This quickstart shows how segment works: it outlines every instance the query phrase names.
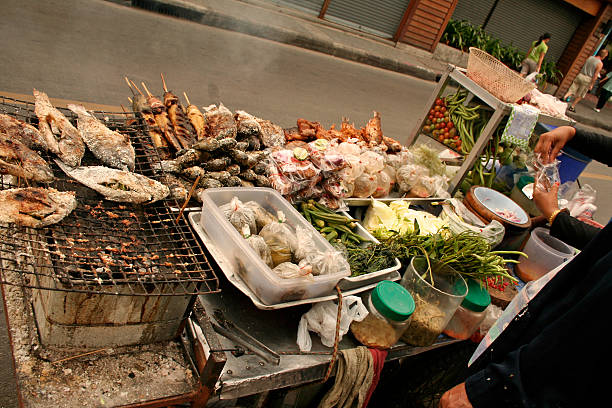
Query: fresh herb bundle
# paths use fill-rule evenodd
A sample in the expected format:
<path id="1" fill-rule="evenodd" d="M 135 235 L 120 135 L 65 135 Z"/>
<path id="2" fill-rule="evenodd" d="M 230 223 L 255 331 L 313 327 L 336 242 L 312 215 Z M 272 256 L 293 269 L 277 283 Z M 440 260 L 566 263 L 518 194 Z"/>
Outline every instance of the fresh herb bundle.
<path id="1" fill-rule="evenodd" d="M 368 243 L 363 246 L 358 245 L 348 241 L 345 245 L 347 257 L 351 270 L 351 277 L 359 276 L 369 273 L 375 272 L 392 267 L 395 263 L 395 256 L 392 250 L 387 245 L 380 243 Z"/>

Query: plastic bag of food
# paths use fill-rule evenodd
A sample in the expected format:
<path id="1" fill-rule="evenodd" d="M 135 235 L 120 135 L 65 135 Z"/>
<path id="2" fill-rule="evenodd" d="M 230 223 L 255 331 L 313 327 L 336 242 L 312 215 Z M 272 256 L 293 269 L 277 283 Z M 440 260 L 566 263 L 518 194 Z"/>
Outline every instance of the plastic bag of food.
<path id="1" fill-rule="evenodd" d="M 393 190 L 395 186 L 396 182 L 396 175 L 397 171 L 396 168 L 388 164 L 386 164 L 384 169 L 382 171 L 386 173 L 389 177 L 391 186 L 390 185 L 390 190 Z"/>
<path id="2" fill-rule="evenodd" d="M 419 185 L 422 179 L 429 176 L 429 172 L 428 169 L 422 166 L 413 164 L 407 164 L 409 165 L 404 165 L 399 168 L 396 173 L 396 179 L 398 184 L 398 188 L 400 192 L 408 192 L 415 186 Z"/>
<path id="3" fill-rule="evenodd" d="M 347 142 L 343 142 L 338 145 L 338 146 L 337 150 L 342 154 L 346 156 L 347 155 L 358 156 L 361 154 L 361 147 L 354 143 Z"/>
<path id="4" fill-rule="evenodd" d="M 296 229 L 296 236 L 297 240 L 296 247 L 294 253 L 294 257 L 295 261 L 299 262 L 305 259 L 309 254 L 314 253 L 318 251 L 314 242 L 313 232 L 304 227 L 298 225 Z"/>
<path id="5" fill-rule="evenodd" d="M 354 181 L 348 181 L 344 179 L 342 179 L 341 182 L 342 185 L 344 190 L 346 191 L 345 196 L 346 197 L 352 197 L 354 192 L 355 184 L 354 186 Z"/>
<path id="6" fill-rule="evenodd" d="M 280 278 L 287 279 L 308 277 L 312 277 L 312 270 L 309 265 L 307 265 L 300 267 L 300 266 L 290 262 L 283 262 L 272 269 Z"/>
<path id="7" fill-rule="evenodd" d="M 364 172 L 360 176 L 356 178 L 354 182 L 354 186 L 353 197 L 364 198 L 369 197 L 376 191 L 377 185 L 375 176 Z"/>
<path id="8" fill-rule="evenodd" d="M 266 173 L 269 179 L 271 187 L 278 191 L 283 196 L 287 195 L 293 192 L 295 187 L 293 182 L 289 178 L 282 174 L 274 162 L 271 161 L 267 164 L 266 169 Z"/>
<path id="9" fill-rule="evenodd" d="M 376 175 L 376 189 L 372 195 L 375 198 L 380 198 L 388 196 L 391 189 L 391 180 L 387 173 L 383 171 L 379 171 Z"/>
<path id="10" fill-rule="evenodd" d="M 450 198 L 443 205 L 443 209 L 439 217 L 447 222 L 451 232 L 456 235 L 466 231 L 470 231 L 476 233 L 489 242 L 492 248 L 498 245 L 503 239 L 505 232 L 504 226 L 496 220 L 493 220 L 488 224 L 483 223 L 476 215 L 466 208 L 464 204 L 458 199 Z"/>
<path id="11" fill-rule="evenodd" d="M 542 162 L 539 154 L 535 154 L 531 159 L 532 166 L 535 171 L 535 187 L 541 191 L 548 192 L 555 183 L 560 183 L 560 176 L 558 166 L 560 162 L 557 159 L 550 163 L 545 164 Z"/>
<path id="12" fill-rule="evenodd" d="M 339 172 L 340 177 L 348 182 L 352 182 L 364 173 L 365 168 L 359 157 L 360 156 L 346 155 L 344 158 L 347 164 L 347 166 Z"/>
<path id="13" fill-rule="evenodd" d="M 276 222 L 268 224 L 262 228 L 259 234 L 265 241 L 270 250 L 273 265 L 276 266 L 284 262 L 291 262 L 293 254 L 297 246 L 297 239 L 294 232 L 292 230 L 285 222 L 284 214 L 279 211 L 279 216 Z"/>
<path id="14" fill-rule="evenodd" d="M 366 151 L 359 156 L 361 161 L 364 165 L 364 169 L 366 173 L 374 174 L 380 171 L 384 168 L 385 162 L 384 156 L 380 154 L 373 151 Z"/>
<path id="15" fill-rule="evenodd" d="M 252 210 L 254 215 L 257 229 L 257 231 L 252 234 L 258 233 L 264 226 L 268 224 L 276 221 L 276 217 L 271 213 L 264 208 L 258 203 L 254 201 L 249 201 L 244 204 L 247 208 Z"/>
<path id="16" fill-rule="evenodd" d="M 347 211 L 348 207 L 342 198 L 338 198 L 331 195 L 327 193 L 325 193 L 318 199 L 318 203 L 327 207 L 333 210 Z"/>
<path id="17" fill-rule="evenodd" d="M 275 151 L 270 154 L 270 156 L 282 174 L 291 179 L 298 180 L 308 180 L 313 178 L 319 174 L 320 172 L 308 158 L 308 153 L 305 149 L 297 148 L 292 151 L 284 149 Z"/>
<path id="18" fill-rule="evenodd" d="M 338 198 L 342 198 L 347 197 L 347 190 L 344 185 L 339 178 L 335 177 L 331 177 L 326 179 L 322 181 L 322 186 L 325 191 L 334 197 Z"/>
<path id="19" fill-rule="evenodd" d="M 333 250 L 322 252 L 317 250 L 317 251 L 309 253 L 304 259 L 312 268 L 312 273 L 314 276 L 325 275 L 333 275 L 340 274 L 344 276 L 349 276 L 351 273 L 349 263 L 339 251 Z"/>
<path id="20" fill-rule="evenodd" d="M 428 169 L 430 176 L 437 175 L 441 176 L 446 175 L 446 165 L 440 160 L 436 151 L 424 144 L 420 144 L 409 149 L 408 154 L 410 157 L 410 162 L 424 167 Z"/>
<path id="21" fill-rule="evenodd" d="M 230 202 L 229 207 L 223 207 L 222 210 L 231 224 L 235 227 L 237 231 L 244 235 L 245 234 L 252 235 L 257 233 L 257 228 L 255 215 L 251 209 L 246 206 L 235 196 Z"/>
<path id="22" fill-rule="evenodd" d="M 331 149 L 322 150 L 312 149 L 310 153 L 310 157 L 313 164 L 319 169 L 327 176 L 332 173 L 340 170 L 347 166 L 344 156 L 335 150 Z"/>
<path id="23" fill-rule="evenodd" d="M 257 254 L 268 266 L 272 268 L 273 264 L 270 250 L 264 239 L 258 235 L 251 235 L 246 237 L 247 243 L 254 249 Z"/>

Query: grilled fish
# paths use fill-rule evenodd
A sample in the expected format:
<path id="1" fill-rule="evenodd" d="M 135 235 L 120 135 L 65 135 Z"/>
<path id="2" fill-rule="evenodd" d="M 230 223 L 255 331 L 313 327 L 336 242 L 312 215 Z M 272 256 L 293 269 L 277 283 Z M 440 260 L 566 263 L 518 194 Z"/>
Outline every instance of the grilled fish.
<path id="1" fill-rule="evenodd" d="M 9 138 L 19 141 L 31 149 L 38 150 L 48 150 L 45 140 L 37 128 L 31 125 L 6 114 L 0 114 L 0 133 L 4 132 Z"/>
<path id="2" fill-rule="evenodd" d="M 109 129 L 93 115 L 86 111 L 84 106 L 70 104 L 66 107 L 78 115 L 77 125 L 86 144 L 90 151 L 103 163 L 111 167 L 126 170 L 133 171 L 135 166 L 135 151 L 129 140 L 128 136 Z"/>
<path id="3" fill-rule="evenodd" d="M 10 174 L 14 176 L 38 182 L 50 183 L 54 180 L 53 172 L 46 161 L 35 152 L 22 143 L 17 139 L 13 139 L 0 131 L 0 174 Z"/>
<path id="4" fill-rule="evenodd" d="M 204 115 L 195 105 L 191 104 L 188 97 L 185 91 L 183 94 L 185 98 L 187 103 L 187 107 L 185 109 L 186 114 L 190 122 L 196 133 L 197 140 L 203 140 L 206 136 L 206 120 Z"/>
<path id="5" fill-rule="evenodd" d="M 82 158 L 85 152 L 85 145 L 80 133 L 60 111 L 53 107 L 48 98 L 47 94 L 34 89 L 33 93 L 35 97 L 35 113 L 39 120 L 39 129 L 45 140 L 49 151 L 56 154 L 65 163 L 74 167 L 79 166 Z"/>
<path id="6" fill-rule="evenodd" d="M 107 199 L 111 201 L 135 203 L 135 204 L 150 203 L 163 199 L 169 195 L 169 191 L 168 187 L 154 180 L 142 175 L 122 170 L 115 169 L 102 166 L 85 166 L 72 168 L 57 160 L 56 161 L 59 167 L 68 175 L 84 185 L 100 193 Z"/>
<path id="7" fill-rule="evenodd" d="M 61 192 L 51 188 L 30 187 L 28 188 L 17 188 L 0 191 L 0 223 L 12 223 L 26 227 L 38 228 L 50 225 L 59 222 L 73 211 L 77 205 L 77 201 L 74 192 Z"/>

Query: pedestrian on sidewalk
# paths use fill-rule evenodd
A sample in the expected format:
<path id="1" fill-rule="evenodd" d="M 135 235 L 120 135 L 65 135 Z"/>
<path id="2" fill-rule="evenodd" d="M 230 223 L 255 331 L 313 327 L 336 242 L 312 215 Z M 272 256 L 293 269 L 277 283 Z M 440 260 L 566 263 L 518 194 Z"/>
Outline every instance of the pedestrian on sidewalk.
<path id="1" fill-rule="evenodd" d="M 594 110 L 598 113 L 603 108 L 608 100 L 612 94 L 612 81 L 609 80 L 612 76 L 612 70 L 606 76 L 606 77 L 599 82 L 600 90 L 598 101 Z"/>
<path id="2" fill-rule="evenodd" d="M 602 49 L 594 56 L 588 57 L 580 72 L 574 80 L 564 98 L 565 101 L 572 96 L 574 97 L 568 109 L 568 110 L 575 113 L 575 107 L 586 95 L 593 87 L 603 66 L 603 60 L 607 57 L 608 53 L 607 49 Z"/>
<path id="3" fill-rule="evenodd" d="M 547 43 L 550 41 L 551 36 L 549 33 L 545 33 L 540 36 L 538 40 L 533 42 L 527 54 L 526 58 L 522 61 L 520 74 L 523 78 L 534 72 L 539 72 L 545 55 L 548 49 Z"/>

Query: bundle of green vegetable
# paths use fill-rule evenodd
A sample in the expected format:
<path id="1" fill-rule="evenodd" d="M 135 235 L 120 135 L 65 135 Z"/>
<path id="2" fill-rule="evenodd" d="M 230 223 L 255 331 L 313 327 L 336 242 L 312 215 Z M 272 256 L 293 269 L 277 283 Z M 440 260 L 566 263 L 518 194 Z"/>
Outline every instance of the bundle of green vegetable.
<path id="1" fill-rule="evenodd" d="M 448 265 L 464 276 L 485 281 L 490 277 L 497 279 L 506 278 L 516 282 L 516 278 L 509 273 L 506 267 L 507 263 L 518 263 L 518 261 L 502 257 L 502 255 L 526 255 L 516 251 L 492 251 L 488 242 L 473 232 L 468 231 L 455 235 L 443 235 L 439 233 L 434 235 L 396 234 L 389 238 L 380 237 L 388 247 L 393 255 L 399 259 L 406 266 L 412 257 L 418 255 L 424 255 L 430 259 Z"/>
<path id="2" fill-rule="evenodd" d="M 368 240 L 354 232 L 356 225 L 356 220 L 334 212 L 334 211 L 312 200 L 301 203 L 299 210 L 304 217 L 330 242 L 338 239 L 343 243 L 351 242 L 359 244 Z"/>
<path id="3" fill-rule="evenodd" d="M 371 242 L 361 246 L 351 242 L 345 244 L 347 259 L 351 269 L 351 277 L 359 276 L 369 273 L 375 272 L 389 268 L 395 265 L 395 256 L 391 248 L 384 244 Z"/>

